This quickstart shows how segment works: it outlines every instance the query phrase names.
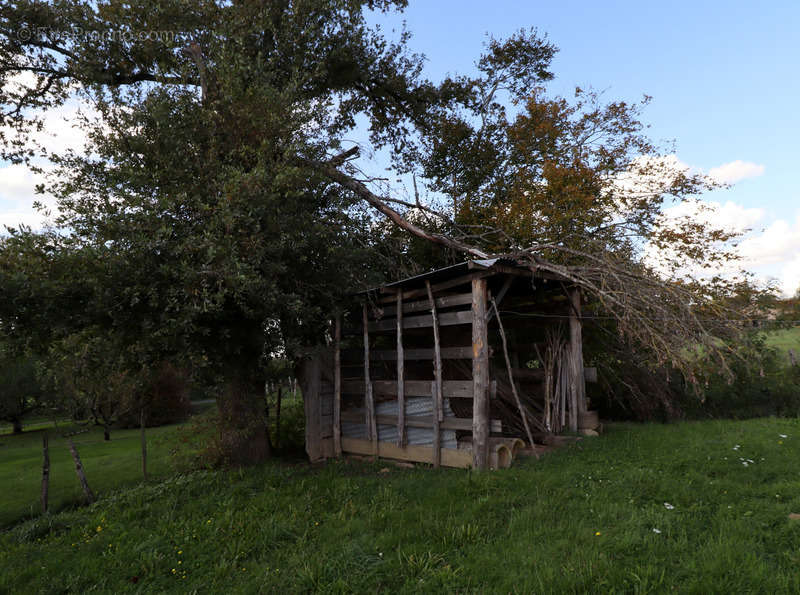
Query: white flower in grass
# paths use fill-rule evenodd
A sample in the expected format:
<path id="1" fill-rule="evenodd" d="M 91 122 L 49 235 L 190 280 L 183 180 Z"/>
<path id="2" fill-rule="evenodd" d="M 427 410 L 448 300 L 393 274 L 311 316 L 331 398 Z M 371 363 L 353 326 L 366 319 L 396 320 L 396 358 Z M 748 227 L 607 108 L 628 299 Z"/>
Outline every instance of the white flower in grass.
<path id="1" fill-rule="evenodd" d="M 739 450 L 740 446 L 739 444 L 736 444 L 733 448 L 732 450 L 736 451 Z"/>
<path id="2" fill-rule="evenodd" d="M 787 435 L 783 434 L 779 434 L 780 439 L 781 438 L 785 438 L 784 439 L 788 437 Z"/>
<path id="3" fill-rule="evenodd" d="M 746 461 L 742 461 L 743 466 L 747 467 L 750 464 Z"/>
<path id="4" fill-rule="evenodd" d="M 667 510 L 672 510 L 676 507 L 675 506 L 667 502 L 664 502 L 664 505 Z"/>
<path id="5" fill-rule="evenodd" d="M 660 530 L 657 528 L 653 528 L 652 531 L 657 534 L 661 534 L 661 530 Z"/>

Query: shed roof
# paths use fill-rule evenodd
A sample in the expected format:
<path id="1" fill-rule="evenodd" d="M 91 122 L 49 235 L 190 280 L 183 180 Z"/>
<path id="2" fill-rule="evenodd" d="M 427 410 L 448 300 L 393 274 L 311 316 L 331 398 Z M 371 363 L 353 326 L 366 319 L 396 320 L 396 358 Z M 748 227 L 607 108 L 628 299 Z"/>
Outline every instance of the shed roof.
<path id="1" fill-rule="evenodd" d="M 473 271 L 489 270 L 493 268 L 512 268 L 531 273 L 530 267 L 521 265 L 517 260 L 505 258 L 494 258 L 492 259 L 477 259 L 465 261 L 457 264 L 427 272 L 378 287 L 373 288 L 361 293 L 369 293 L 385 289 L 390 289 L 410 286 L 420 284 L 425 281 L 429 281 L 434 284 L 456 278 Z M 553 274 L 547 272 L 547 277 L 552 278 Z"/>

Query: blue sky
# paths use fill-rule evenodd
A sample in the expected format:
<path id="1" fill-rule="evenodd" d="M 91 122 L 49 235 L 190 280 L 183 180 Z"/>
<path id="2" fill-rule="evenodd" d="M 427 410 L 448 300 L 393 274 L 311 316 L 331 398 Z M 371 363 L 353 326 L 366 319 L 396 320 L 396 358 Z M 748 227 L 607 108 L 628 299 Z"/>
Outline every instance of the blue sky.
<path id="1" fill-rule="evenodd" d="M 411 47 L 427 56 L 427 75 L 435 80 L 448 73 L 462 73 L 471 71 L 488 33 L 501 39 L 521 28 L 535 27 L 560 49 L 552 64 L 556 79 L 547 87 L 555 94 L 569 95 L 576 85 L 604 90 L 607 98 L 636 101 L 646 94 L 653 98 L 642 119 L 651 125 L 649 133 L 654 140 L 675 140 L 677 157 L 685 164 L 709 172 L 727 163 L 730 176 L 745 175 L 730 188 L 709 193 L 702 198 L 720 204 L 720 217 L 754 229 L 742 247 L 747 266 L 761 276 L 778 278 L 788 293 L 800 287 L 800 191 L 797 184 L 800 123 L 800 2 L 694 1 L 653 2 L 615 1 L 563 1 L 559 2 L 414 0 L 402 17 L 380 18 L 386 28 L 399 27 L 404 19 L 413 36 Z"/>
<path id="2" fill-rule="evenodd" d="M 379 18 L 386 28 L 399 27 L 404 19 L 413 35 L 411 47 L 427 56 L 427 75 L 435 80 L 447 73 L 469 73 L 488 34 L 502 39 L 523 27 L 535 27 L 560 49 L 552 64 L 556 79 L 549 86 L 551 93 L 570 94 L 575 85 L 604 90 L 608 99 L 638 100 L 646 93 L 654 98 L 642 118 L 651 125 L 650 134 L 656 140 L 676 140 L 676 156 L 687 165 L 708 172 L 727 164 L 728 175 L 741 178 L 732 188 L 707 194 L 703 199 L 720 204 L 719 218 L 734 225 L 747 225 L 754 229 L 742 247 L 747 266 L 763 277 L 775 276 L 789 293 L 800 287 L 800 192 L 797 181 L 800 128 L 800 2 L 769 2 L 762 4 L 738 1 L 675 1 L 668 3 L 621 1 L 578 1 L 544 2 L 522 1 L 412 0 L 404 15 Z M 30 208 L 34 178 L 19 167 L 0 166 L 0 224 L 35 223 L 39 219 Z M 60 142 L 66 146 L 79 142 L 62 119 L 51 126 L 62 131 Z"/>

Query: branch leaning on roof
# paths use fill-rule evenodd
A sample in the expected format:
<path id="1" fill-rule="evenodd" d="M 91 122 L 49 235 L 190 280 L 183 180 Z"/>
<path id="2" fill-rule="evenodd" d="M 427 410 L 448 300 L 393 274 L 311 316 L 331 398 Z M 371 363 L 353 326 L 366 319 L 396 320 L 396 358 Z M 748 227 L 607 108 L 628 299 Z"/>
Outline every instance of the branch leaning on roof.
<path id="1" fill-rule="evenodd" d="M 391 220 L 397 226 L 422 239 L 435 243 L 478 258 L 490 258 L 489 254 L 477 248 L 441 234 L 428 232 L 408 220 L 397 211 L 388 205 L 387 201 L 375 194 L 361 182 L 336 168 L 336 164 L 341 164 L 348 158 L 357 154 L 359 150 L 355 147 L 327 161 L 322 161 L 301 157 L 297 158 L 300 163 L 310 167 L 326 177 L 353 192 Z"/>
<path id="2" fill-rule="evenodd" d="M 703 345 L 725 373 L 731 374 L 725 355 L 716 343 L 715 335 L 697 315 L 698 295 L 680 284 L 661 279 L 648 270 L 626 265 L 603 250 L 580 250 L 552 243 L 534 245 L 504 253 L 489 253 L 464 241 L 438 233 L 429 232 L 410 221 L 386 203 L 404 203 L 393 199 L 378 196 L 363 183 L 339 168 L 348 160 L 358 155 L 358 148 L 354 147 L 326 161 L 297 157 L 298 162 L 316 171 L 330 180 L 350 190 L 388 218 L 397 226 L 420 238 L 452 249 L 475 258 L 509 258 L 525 264 L 534 272 L 538 270 L 553 273 L 583 289 L 595 298 L 602 308 L 609 311 L 618 324 L 620 332 L 651 351 L 656 365 L 671 364 L 677 368 L 697 387 L 694 368 L 696 363 L 686 349 L 686 345 Z M 583 265 L 573 266 L 558 264 L 540 257 L 542 251 L 555 251 L 583 261 Z M 727 328 L 718 330 L 737 331 L 732 326 L 719 322 Z M 592 246 L 592 238 L 586 237 L 586 245 Z"/>

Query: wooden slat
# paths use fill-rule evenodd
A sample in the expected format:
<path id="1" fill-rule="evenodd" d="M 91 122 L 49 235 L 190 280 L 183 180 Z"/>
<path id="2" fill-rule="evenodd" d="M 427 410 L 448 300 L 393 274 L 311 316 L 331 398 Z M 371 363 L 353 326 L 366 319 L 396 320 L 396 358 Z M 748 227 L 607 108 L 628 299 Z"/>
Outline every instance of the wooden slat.
<path id="1" fill-rule="evenodd" d="M 433 463 L 433 448 L 425 446 L 407 446 L 403 448 L 399 447 L 395 444 L 387 442 L 378 442 L 378 456 L 392 459 L 424 463 Z M 469 468 L 472 464 L 472 455 L 469 450 L 441 449 L 441 464 L 448 467 Z M 372 446 L 369 441 L 344 437 L 341 442 L 344 452 L 363 455 L 372 455 Z"/>
<path id="2" fill-rule="evenodd" d="M 493 274 L 490 270 L 471 273 L 432 285 L 432 290 L 435 293 L 463 285 L 469 284 L 472 280 L 477 279 L 484 278 Z M 404 291 L 402 295 L 404 300 L 418 298 L 426 295 L 427 291 L 425 288 Z M 384 303 L 394 301 L 394 296 L 390 297 L 379 300 Z"/>
<path id="3" fill-rule="evenodd" d="M 471 359 L 472 355 L 472 349 L 470 345 L 469 347 L 442 347 L 440 352 L 442 360 L 453 359 Z M 417 360 L 432 360 L 434 357 L 434 350 L 429 348 L 413 348 L 411 349 L 403 349 L 403 358 L 406 361 Z M 370 357 L 372 361 L 396 361 L 398 351 L 392 350 L 380 350 L 372 349 L 370 352 Z M 342 356 L 345 361 L 352 362 L 362 362 L 363 353 L 359 350 L 342 350 Z"/>
<path id="4" fill-rule="evenodd" d="M 468 418 L 462 418 L 445 416 L 440 424 L 440 429 L 445 430 L 449 430 L 472 431 L 472 420 Z M 433 421 L 433 415 L 407 415 L 405 419 L 407 427 L 422 428 L 428 429 L 432 427 Z M 351 423 L 364 424 L 364 414 L 360 411 L 345 411 L 341 413 L 341 420 Z M 390 426 L 396 424 L 396 418 L 394 415 L 382 414 L 376 414 L 377 424 Z M 491 421 L 491 431 L 496 432 L 502 432 L 502 422 L 496 419 Z"/>
<path id="5" fill-rule="evenodd" d="M 468 380 L 464 381 L 450 381 L 444 380 L 442 384 L 442 395 L 447 398 L 473 398 L 473 382 Z M 432 396 L 430 381 L 424 381 L 404 380 L 405 397 L 414 396 Z M 378 380 L 372 382 L 373 394 L 397 395 L 397 382 L 393 380 Z M 343 393 L 358 395 L 364 394 L 364 380 L 343 380 L 342 387 Z"/>
<path id="6" fill-rule="evenodd" d="M 397 389 L 398 411 L 397 423 L 398 439 L 398 447 L 404 447 L 406 443 L 405 399 L 404 378 L 404 362 L 405 360 L 402 331 L 403 317 L 403 304 L 402 293 L 398 291 L 396 309 L 398 313 L 396 330 L 397 334 L 396 341 L 396 350 L 395 355 L 397 362 Z"/>
<path id="7" fill-rule="evenodd" d="M 333 434 L 334 450 L 336 457 L 341 456 L 342 451 L 341 446 L 341 420 L 340 416 L 341 410 L 341 330 L 341 316 L 337 315 L 335 319 L 334 334 L 334 392 L 333 415 Z"/>
<path id="8" fill-rule="evenodd" d="M 489 407 L 489 400 L 488 396 L 489 384 L 488 334 L 487 329 L 487 283 L 485 279 L 473 279 L 472 284 L 472 332 L 473 354 L 472 364 L 473 392 L 473 465 L 476 469 L 483 470 L 488 468 Z"/>
<path id="9" fill-rule="evenodd" d="M 471 322 L 471 315 L 469 311 L 462 311 L 450 312 L 441 314 L 438 321 L 440 326 L 449 326 L 463 324 L 467 324 Z M 416 316 L 404 317 L 403 322 L 403 329 L 425 328 L 433 326 L 433 317 L 429 314 Z M 396 325 L 396 320 L 392 317 L 378 321 L 369 322 L 369 331 L 373 332 L 390 331 L 395 329 Z"/>
<path id="10" fill-rule="evenodd" d="M 443 309 L 458 306 L 471 304 L 471 293 L 464 293 L 460 294 L 438 297 L 435 301 L 437 308 Z M 403 313 L 423 312 L 430 309 L 430 304 L 428 299 L 403 303 L 402 310 Z M 394 317 L 399 308 L 395 305 L 391 306 L 386 306 L 382 308 L 382 314 L 381 318 L 388 317 Z M 398 297 L 402 300 L 402 295 L 398 293 Z"/>

